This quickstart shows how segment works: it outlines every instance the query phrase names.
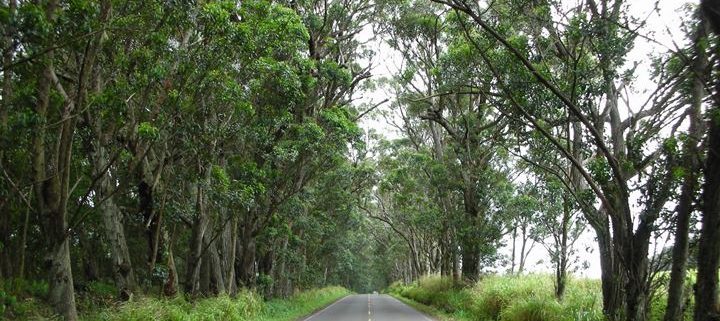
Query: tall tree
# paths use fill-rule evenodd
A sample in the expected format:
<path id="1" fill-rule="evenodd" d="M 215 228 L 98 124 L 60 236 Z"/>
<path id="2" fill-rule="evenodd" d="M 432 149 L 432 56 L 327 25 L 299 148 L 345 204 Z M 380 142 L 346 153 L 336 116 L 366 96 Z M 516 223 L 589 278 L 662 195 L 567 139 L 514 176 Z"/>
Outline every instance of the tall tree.
<path id="1" fill-rule="evenodd" d="M 695 321 L 717 320 L 720 314 L 718 310 L 718 270 L 720 266 L 720 134 L 720 122 L 718 118 L 720 111 L 720 80 L 715 77 L 710 81 L 713 85 L 710 96 L 711 102 L 708 112 L 708 137 L 706 143 L 707 153 L 704 166 L 704 182 L 702 196 L 702 226 L 698 248 L 697 288 L 695 294 L 695 310 L 694 317 Z M 712 31 L 716 36 L 720 35 L 720 3 L 704 0 L 701 3 L 701 19 L 705 19 Z M 716 62 L 712 67 L 716 74 L 719 66 Z M 720 47 L 715 46 L 712 50 L 717 54 Z"/>

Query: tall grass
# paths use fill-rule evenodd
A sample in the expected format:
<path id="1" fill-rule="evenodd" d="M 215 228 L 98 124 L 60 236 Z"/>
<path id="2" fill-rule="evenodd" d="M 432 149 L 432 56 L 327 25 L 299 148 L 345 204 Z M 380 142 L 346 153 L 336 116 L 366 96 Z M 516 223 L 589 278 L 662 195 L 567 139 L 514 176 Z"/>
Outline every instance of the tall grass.
<path id="1" fill-rule="evenodd" d="M 342 287 L 326 287 L 326 288 L 302 292 L 288 299 L 276 299 L 266 302 L 264 311 L 259 317 L 252 320 L 263 321 L 270 321 L 293 320 L 306 315 L 310 314 L 316 310 L 329 304 L 351 293 Z"/>
<path id="2" fill-rule="evenodd" d="M 348 290 L 341 287 L 328 287 L 326 288 L 301 292 L 288 299 L 276 299 L 266 302 L 256 293 L 247 291 L 242 292 L 232 298 L 228 296 L 222 296 L 189 302 L 180 297 L 170 299 L 142 298 L 114 308 L 108 309 L 81 318 L 87 321 L 98 321 L 102 320 L 115 321 L 127 320 L 132 321 L 149 320 L 172 321 L 244 321 L 248 320 L 261 321 L 289 321 L 310 313 L 348 294 Z"/>
<path id="3" fill-rule="evenodd" d="M 201 299 L 195 302 L 189 302 L 181 297 L 166 299 L 153 298 L 147 297 L 138 299 L 113 308 L 105 309 L 81 318 L 88 321 L 117 320 L 139 321 L 144 320 L 158 320 L 163 321 L 218 320 L 239 321 L 250 320 L 262 312 L 263 306 L 262 298 L 253 292 L 241 292 L 236 297 L 222 296 L 214 298 Z"/>
<path id="4" fill-rule="evenodd" d="M 148 320 L 173 321 L 290 321 L 311 313 L 350 293 L 347 289 L 340 287 L 329 287 L 301 292 L 287 299 L 275 299 L 265 302 L 260 295 L 250 291 L 243 291 L 232 297 L 226 295 L 196 300 L 191 302 L 180 296 L 172 298 L 162 298 L 143 296 L 136 296 L 131 302 L 117 303 L 113 298 L 116 291 L 109 284 L 89 284 L 86 294 L 78 295 L 79 306 L 83 307 L 80 317 L 82 321 L 144 321 Z M 0 320 L 55 320 L 51 309 L 45 304 L 40 295 L 46 293 L 46 285 L 39 284 L 5 282 L 0 285 Z M 104 292 L 111 298 L 99 299 Z M 10 290 L 14 295 L 8 295 Z"/>
<path id="5" fill-rule="evenodd" d="M 603 321 L 601 284 L 599 280 L 581 279 L 569 279 L 566 294 L 562 300 L 557 300 L 554 295 L 554 285 L 552 275 L 527 275 L 525 276 L 487 276 L 472 286 L 464 288 L 454 287 L 450 280 L 434 276 L 427 277 L 408 285 L 396 283 L 387 288 L 389 293 L 449 312 L 452 320 L 511 321 Z M 651 303 L 649 312 L 650 320 L 661 320 L 666 298 L 663 293 L 659 293 Z"/>

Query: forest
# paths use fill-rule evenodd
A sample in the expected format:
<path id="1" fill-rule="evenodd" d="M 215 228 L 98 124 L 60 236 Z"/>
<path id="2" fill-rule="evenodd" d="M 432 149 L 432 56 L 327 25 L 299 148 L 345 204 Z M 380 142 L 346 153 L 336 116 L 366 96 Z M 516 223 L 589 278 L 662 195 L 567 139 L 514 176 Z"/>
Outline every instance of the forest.
<path id="1" fill-rule="evenodd" d="M 0 320 L 297 320 L 354 293 L 382 292 L 440 320 L 537 321 L 640 321 L 720 321 L 718 282 L 720 259 L 720 0 L 693 0 L 662 16 L 676 18 L 660 31 L 649 25 L 667 1 L 643 0 L 0 0 L 0 47 L 2 54 L 0 97 Z M 655 49 L 636 54 L 645 45 Z"/>

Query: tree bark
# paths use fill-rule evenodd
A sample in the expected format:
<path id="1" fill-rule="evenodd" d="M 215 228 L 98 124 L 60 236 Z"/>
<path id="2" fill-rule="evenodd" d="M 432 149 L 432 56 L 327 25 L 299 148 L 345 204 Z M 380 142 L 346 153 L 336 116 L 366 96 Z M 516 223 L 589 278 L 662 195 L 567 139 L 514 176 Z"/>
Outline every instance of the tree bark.
<path id="1" fill-rule="evenodd" d="M 703 204 L 702 227 L 698 247 L 698 264 L 695 300 L 696 304 L 695 315 L 695 321 L 720 320 L 720 314 L 717 309 L 718 303 L 718 272 L 720 260 L 720 118 L 720 106 L 716 105 L 712 107 L 708 136 L 708 152 L 705 164 L 705 183 L 703 189 Z"/>
<path id="2" fill-rule="evenodd" d="M 477 245 L 474 240 L 469 240 L 464 243 L 462 249 L 462 276 L 465 281 L 469 283 L 473 283 L 478 280 L 479 276 L 479 249 Z"/>
<path id="3" fill-rule="evenodd" d="M 698 177 L 701 169 L 699 144 L 704 134 L 703 124 L 701 118 L 703 100 L 705 96 L 705 70 L 708 66 L 704 48 L 700 47 L 700 41 L 706 37 L 705 25 L 701 19 L 696 30 L 695 41 L 695 57 L 693 63 L 692 92 L 689 103 L 688 114 L 689 122 L 688 137 L 685 143 L 685 151 L 683 157 L 683 166 L 685 170 L 677 208 L 676 226 L 674 236 L 674 245 L 672 251 L 672 264 L 668 292 L 667 306 L 664 317 L 664 321 L 678 321 L 683 320 L 684 302 L 684 285 L 686 276 L 689 242 L 689 229 L 691 216 L 694 209 L 695 195 L 698 189 Z"/>
<path id="4" fill-rule="evenodd" d="M 176 227 L 174 225 L 173 229 L 172 234 L 169 239 L 167 237 L 167 232 L 164 232 L 165 238 L 169 240 L 167 241 L 168 255 L 167 259 L 168 275 L 167 279 L 163 286 L 163 294 L 166 296 L 171 297 L 176 295 L 178 291 L 178 277 L 173 251 L 175 235 L 176 231 L 175 232 Z"/>
<path id="5" fill-rule="evenodd" d="M 517 230 L 517 226 L 515 226 L 514 228 L 513 226 L 512 240 L 511 261 L 511 267 L 510 274 L 513 275 L 515 274 L 515 266 L 516 250 Z"/>
<path id="6" fill-rule="evenodd" d="M 594 216 L 602 222 L 591 224 L 595 232 L 600 256 L 601 278 L 603 297 L 603 310 L 606 317 L 610 320 L 620 320 L 620 315 L 618 312 L 622 310 L 622 299 L 619 294 L 623 279 L 621 275 L 615 273 L 617 269 L 616 267 L 617 263 L 615 257 L 615 251 L 610 238 L 609 223 L 604 215 L 599 213 L 595 214 L 585 213 L 589 216 Z"/>
<path id="7" fill-rule="evenodd" d="M 211 234 L 206 232 L 205 237 L 206 246 L 208 253 L 209 264 L 210 284 L 210 289 L 209 289 L 211 293 L 217 295 L 222 293 L 226 293 L 226 282 L 222 270 L 222 266 L 220 256 L 218 252 L 217 242 L 218 238 L 215 238 L 215 240 L 211 240 Z"/>
<path id="8" fill-rule="evenodd" d="M 95 123 L 93 127 L 96 137 L 93 142 L 93 150 L 90 154 L 90 160 L 93 166 L 93 177 L 99 177 L 95 191 L 94 203 L 99 204 L 99 209 L 104 227 L 105 238 L 108 243 L 113 274 L 118 289 L 122 292 L 126 291 L 133 292 L 136 286 L 134 272 L 126 240 L 122 218 L 122 214 L 116 203 L 113 195 L 114 189 L 113 177 L 110 175 L 108 155 L 106 148 L 107 141 L 103 139 L 103 134 L 99 123 Z"/>
<path id="9" fill-rule="evenodd" d="M 563 216 L 561 224 L 560 236 L 560 240 L 556 265 L 555 295 L 558 300 L 562 300 L 565 292 L 567 276 L 569 250 L 568 237 L 568 225 L 570 224 L 571 214 L 570 201 L 565 197 L 563 197 Z"/>
<path id="10" fill-rule="evenodd" d="M 148 246 L 147 264 L 151 274 L 154 266 L 159 257 L 157 253 L 159 246 L 156 242 L 160 227 L 159 218 L 154 207 L 154 190 L 152 184 L 152 180 L 148 179 L 145 173 L 147 165 L 143 165 L 144 161 L 140 160 L 141 163 L 138 168 L 140 179 L 137 185 L 138 193 L 139 211 L 143 217 L 143 221 L 146 228 L 145 232 Z"/>
<path id="11" fill-rule="evenodd" d="M 235 274 L 235 266 L 237 242 L 237 219 L 233 217 L 230 222 L 223 231 L 222 238 L 222 256 L 223 272 L 225 276 L 225 280 L 226 292 L 231 295 L 235 294 L 237 290 L 237 286 Z"/>
<path id="12" fill-rule="evenodd" d="M 715 77 L 711 79 L 713 86 L 712 101 L 708 111 L 709 118 L 708 125 L 707 152 L 705 163 L 704 182 L 702 197 L 703 204 L 702 211 L 702 225 L 698 248 L 698 263 L 697 280 L 695 294 L 695 304 L 694 321 L 720 321 L 720 313 L 718 309 L 718 270 L 720 266 L 720 79 L 716 76 L 720 69 L 717 63 L 713 66 Z M 708 0 L 701 0 L 702 18 L 706 19 L 715 34 L 720 36 L 720 2 Z M 720 53 L 719 47 L 713 48 L 715 54 Z"/>
<path id="13" fill-rule="evenodd" d="M 17 274 L 19 279 L 23 279 L 25 276 L 26 251 L 27 245 L 27 236 L 29 227 L 30 219 L 30 208 L 27 208 L 25 214 L 23 227 L 21 239 L 19 247 L 19 265 Z"/>
<path id="14" fill-rule="evenodd" d="M 12 106 L 11 102 L 13 98 L 13 86 L 12 79 L 14 70 L 3 67 L 3 72 L 2 91 L 0 105 L 0 137 L 8 137 L 8 115 Z M 10 0 L 7 4 L 7 19 L 9 23 L 4 27 L 2 46 L 3 46 L 2 61 L 3 66 L 11 66 L 15 50 L 14 38 L 16 34 L 14 26 L 17 4 L 17 0 Z M 9 247 L 8 240 L 10 233 L 6 230 L 7 224 L 12 219 L 10 213 L 5 213 L 0 221 L 0 233 L 4 233 L 1 237 L 0 259 L 4 262 L 0 268 L 0 279 L 4 278 L 11 273 L 10 264 L 10 258 L 8 254 Z M 23 228 L 23 238 L 19 247 L 21 254 L 21 263 L 17 275 L 22 279 L 24 272 L 25 237 L 27 229 Z M 6 144 L 3 138 L 0 142 L 0 168 L 6 163 L 5 156 Z M 4 206 L 10 206 L 7 201 L 11 191 L 7 190 L 8 195 L 4 193 L 5 187 L 0 192 L 5 200 L 0 202 L 0 211 L 5 211 Z M 26 222 L 29 213 L 26 213 Z"/>
<path id="15" fill-rule="evenodd" d="M 205 195 L 201 184 L 197 184 L 195 188 L 196 205 L 195 208 L 195 216 L 193 221 L 190 241 L 189 246 L 190 252 L 187 261 L 187 265 L 185 283 L 185 292 L 191 295 L 196 295 L 198 292 L 200 284 L 199 285 L 203 250 L 203 239 L 208 226 L 209 220 L 206 212 Z"/>
<path id="16" fill-rule="evenodd" d="M 68 117 L 74 106 L 67 96 L 62 109 L 61 120 L 57 135 L 57 144 L 50 149 L 50 153 L 46 154 L 47 145 L 46 141 L 48 117 L 51 89 L 53 85 L 60 86 L 54 74 L 53 65 L 54 54 L 51 50 L 45 56 L 40 68 L 40 73 L 38 79 L 37 102 L 35 106 L 35 113 L 39 120 L 33 139 L 33 147 L 32 162 L 36 199 L 36 207 L 42 218 L 46 218 L 44 227 L 47 237 L 47 268 L 49 280 L 48 301 L 57 313 L 66 320 L 73 321 L 78 319 L 74 294 L 73 277 L 71 268 L 67 219 L 67 203 L 70 162 L 75 125 L 75 118 Z M 45 14 L 48 21 L 54 22 L 58 5 L 57 1 L 51 1 L 46 4 Z"/>
<path id="17" fill-rule="evenodd" d="M 243 231 L 241 235 L 241 241 L 238 245 L 239 254 L 236 263 L 237 276 L 242 285 L 249 288 L 254 286 L 254 270 L 256 250 L 255 240 L 253 236 L 252 222 L 250 222 L 246 219 L 243 225 Z"/>
<path id="18" fill-rule="evenodd" d="M 57 312 L 67 320 L 77 320 L 77 316 L 74 292 L 73 277 L 71 267 L 67 218 L 67 203 L 69 188 L 69 179 L 72 145 L 75 128 L 75 122 L 73 118 L 63 117 L 58 143 L 47 164 L 48 170 L 44 172 L 40 190 L 44 212 L 43 216 L 48 217 L 47 234 L 50 245 L 48 258 L 49 286 L 48 300 Z M 45 67 L 43 83 L 49 84 L 55 81 L 52 75 L 52 64 Z M 69 116 L 69 109 L 68 107 L 62 116 Z M 39 104 L 48 103 L 48 102 L 45 97 L 44 101 Z M 45 149 L 44 143 L 40 148 Z M 45 93 L 49 94 L 49 87 Z"/>

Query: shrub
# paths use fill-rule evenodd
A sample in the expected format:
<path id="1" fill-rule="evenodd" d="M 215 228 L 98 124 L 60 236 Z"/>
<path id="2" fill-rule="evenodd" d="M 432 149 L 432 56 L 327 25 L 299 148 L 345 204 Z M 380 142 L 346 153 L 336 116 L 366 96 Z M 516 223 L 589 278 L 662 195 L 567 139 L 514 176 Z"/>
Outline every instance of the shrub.
<path id="1" fill-rule="evenodd" d="M 39 298 L 43 298 L 47 296 L 49 287 L 47 281 L 35 280 L 31 280 L 15 278 L 15 279 L 0 280 L 0 290 L 7 292 L 19 297 L 26 298 L 32 297 Z"/>
<path id="2" fill-rule="evenodd" d="M 44 281 L 21 279 L 6 279 L 0 281 L 0 319 L 6 318 L 13 319 L 32 319 L 33 315 L 38 316 L 38 314 L 46 314 L 46 309 L 38 302 L 47 296 L 48 290 L 48 284 Z"/>

